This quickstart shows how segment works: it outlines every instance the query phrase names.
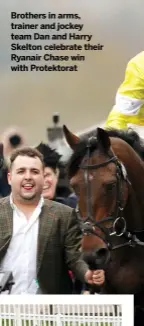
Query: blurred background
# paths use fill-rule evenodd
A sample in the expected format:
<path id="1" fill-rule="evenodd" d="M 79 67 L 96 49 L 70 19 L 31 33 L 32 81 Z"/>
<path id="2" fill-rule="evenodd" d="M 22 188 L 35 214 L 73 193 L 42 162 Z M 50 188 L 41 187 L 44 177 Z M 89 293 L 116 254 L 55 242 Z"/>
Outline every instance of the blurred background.
<path id="1" fill-rule="evenodd" d="M 46 130 L 54 126 L 52 117 L 55 112 L 59 112 L 60 120 L 59 126 L 65 124 L 74 132 L 81 133 L 85 130 L 93 128 L 97 125 L 102 125 L 113 105 L 117 89 L 123 79 L 126 65 L 129 59 L 139 52 L 143 50 L 143 9 L 144 5 L 142 0 L 116 0 L 82 0 L 60 0 L 62 1 L 54 0 L 36 2 L 35 0 L 25 0 L 25 2 L 18 0 L 8 0 L 0 3 L 0 43 L 1 47 L 0 56 L 0 101 L 1 105 L 0 130 L 1 135 L 9 128 L 15 126 L 20 127 L 29 145 L 34 145 L 42 141 L 48 141 L 48 137 L 51 133 Z M 81 17 L 80 23 L 85 24 L 81 34 L 93 34 L 92 44 L 100 43 L 104 45 L 103 51 L 86 51 L 86 61 L 79 63 L 79 72 L 10 72 L 10 47 L 11 41 L 10 36 L 11 30 L 10 25 L 11 21 L 10 16 L 11 11 L 15 11 L 18 13 L 32 12 L 33 13 L 45 13 L 49 12 L 60 13 L 78 13 Z M 19 55 L 28 54 L 19 51 Z M 52 41 L 43 41 L 46 43 L 52 43 Z M 47 23 L 44 19 L 42 23 Z M 26 22 L 26 20 L 22 20 L 21 22 Z M 20 41 L 22 44 L 26 41 Z M 77 43 L 85 43 L 82 41 Z M 15 20 L 16 23 L 20 22 Z"/>

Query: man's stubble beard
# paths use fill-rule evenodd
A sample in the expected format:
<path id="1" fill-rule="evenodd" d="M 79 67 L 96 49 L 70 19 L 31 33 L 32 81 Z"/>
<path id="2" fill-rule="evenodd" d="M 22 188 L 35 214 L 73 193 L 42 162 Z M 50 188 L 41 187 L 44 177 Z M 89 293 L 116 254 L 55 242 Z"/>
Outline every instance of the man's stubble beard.
<path id="1" fill-rule="evenodd" d="M 21 200 L 29 202 L 27 201 L 34 201 L 32 200 L 40 198 L 40 194 L 34 194 L 29 197 L 21 195 L 20 196 Z"/>
<path id="2" fill-rule="evenodd" d="M 28 201 L 35 199 L 37 197 L 34 195 L 30 197 L 25 197 L 21 196 L 22 199 Z"/>

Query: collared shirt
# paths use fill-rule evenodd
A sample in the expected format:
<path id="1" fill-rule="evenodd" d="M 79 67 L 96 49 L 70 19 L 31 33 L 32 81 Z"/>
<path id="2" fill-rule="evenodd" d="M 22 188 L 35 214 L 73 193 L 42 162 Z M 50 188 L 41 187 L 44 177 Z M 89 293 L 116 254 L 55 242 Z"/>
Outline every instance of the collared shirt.
<path id="1" fill-rule="evenodd" d="M 37 288 L 36 277 L 36 271 L 38 236 L 39 221 L 39 217 L 44 201 L 42 196 L 37 206 L 34 210 L 28 221 L 25 215 L 21 212 L 13 202 L 11 194 L 10 197 L 10 203 L 13 210 L 13 232 L 11 241 L 9 247 L 5 256 L 0 265 L 0 268 L 4 271 L 12 271 L 15 283 L 12 288 L 11 294 L 22 294 L 27 293 L 31 294 L 36 292 Z"/>

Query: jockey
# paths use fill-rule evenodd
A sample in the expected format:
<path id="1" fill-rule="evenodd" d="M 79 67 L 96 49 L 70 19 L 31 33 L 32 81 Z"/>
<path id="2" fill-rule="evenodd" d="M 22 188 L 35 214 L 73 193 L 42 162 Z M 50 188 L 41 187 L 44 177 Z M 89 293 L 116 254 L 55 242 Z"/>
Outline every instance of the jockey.
<path id="1" fill-rule="evenodd" d="M 135 56 L 128 62 L 125 73 L 125 78 L 123 82 L 120 86 L 117 92 L 116 97 L 115 104 L 110 113 L 108 117 L 105 125 L 105 129 L 111 128 L 120 129 L 126 129 L 130 127 L 136 131 L 139 131 L 139 133 L 144 132 L 144 51 Z"/>

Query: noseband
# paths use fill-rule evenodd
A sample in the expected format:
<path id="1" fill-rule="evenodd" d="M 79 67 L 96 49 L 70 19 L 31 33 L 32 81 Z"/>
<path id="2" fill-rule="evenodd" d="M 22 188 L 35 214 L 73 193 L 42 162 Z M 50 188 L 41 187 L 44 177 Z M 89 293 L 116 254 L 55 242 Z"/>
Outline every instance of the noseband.
<path id="1" fill-rule="evenodd" d="M 144 243 L 139 240 L 136 236 L 127 230 L 126 220 L 123 215 L 123 211 L 125 207 L 127 199 L 123 198 L 123 181 L 130 184 L 129 180 L 128 180 L 126 171 L 124 166 L 119 161 L 117 157 L 111 152 L 110 158 L 106 161 L 102 163 L 98 164 L 89 165 L 85 165 L 83 160 L 79 168 L 84 170 L 84 175 L 86 187 L 86 193 L 87 191 L 86 197 L 87 217 L 84 219 L 80 216 L 79 209 L 77 209 L 78 219 L 79 220 L 83 235 L 90 235 L 92 234 L 102 239 L 110 250 L 114 250 L 126 246 L 135 246 L 136 244 L 144 246 Z M 91 196 L 91 186 L 89 178 L 89 171 L 98 169 L 107 165 L 113 162 L 116 166 L 116 203 L 115 208 L 113 213 L 99 221 L 95 221 L 92 213 Z M 90 157 L 90 149 L 96 140 L 95 136 L 88 139 L 87 148 L 87 152 L 84 158 L 87 161 Z M 118 245 L 112 245 L 112 237 L 122 237 L 125 241 Z M 107 228 L 103 226 L 103 223 L 112 221 L 112 227 Z M 121 228 L 120 232 L 117 232 L 117 226 L 121 223 Z M 96 228 L 100 229 L 104 236 L 100 235 L 96 230 Z"/>

